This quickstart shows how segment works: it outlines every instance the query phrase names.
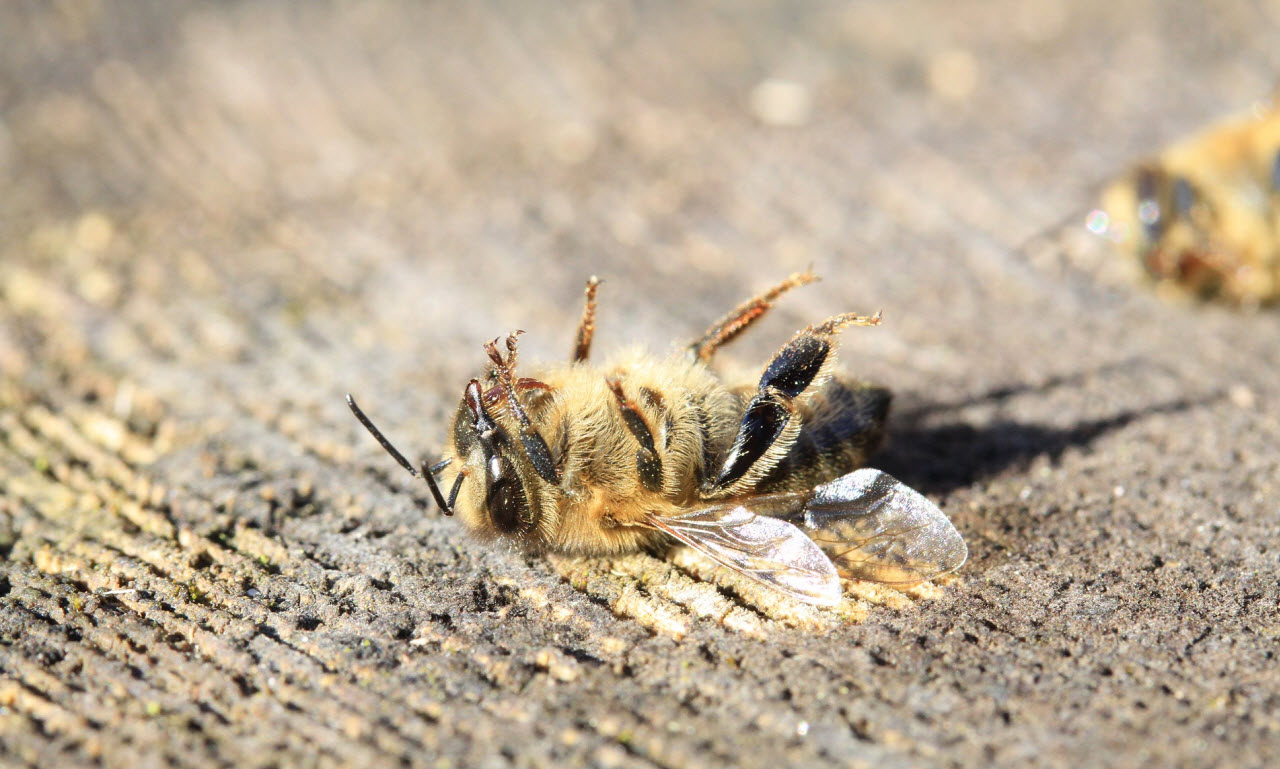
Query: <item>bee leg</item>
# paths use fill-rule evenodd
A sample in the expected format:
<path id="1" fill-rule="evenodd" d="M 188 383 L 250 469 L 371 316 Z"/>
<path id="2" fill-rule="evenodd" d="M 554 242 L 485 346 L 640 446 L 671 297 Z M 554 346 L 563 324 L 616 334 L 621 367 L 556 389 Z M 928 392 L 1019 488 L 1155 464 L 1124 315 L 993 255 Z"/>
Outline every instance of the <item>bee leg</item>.
<path id="1" fill-rule="evenodd" d="M 838 332 L 850 325 L 879 325 L 881 315 L 865 316 L 850 313 L 837 316 L 801 331 L 778 352 L 766 367 L 759 381 L 756 394 L 745 408 L 738 433 L 716 479 L 703 493 L 708 496 L 730 495 L 750 490 L 787 454 L 800 432 L 801 422 L 798 409 L 829 377 L 834 364 Z"/>
<path id="2" fill-rule="evenodd" d="M 802 410 L 803 425 L 795 441 L 781 460 L 752 490 L 753 494 L 770 493 L 798 488 L 811 488 L 866 464 L 867 458 L 881 445 L 892 397 L 887 389 L 834 375 Z"/>
<path id="3" fill-rule="evenodd" d="M 748 490 L 784 456 L 800 432 L 801 422 L 796 407 L 795 399 L 773 387 L 757 393 L 745 409 L 736 438 L 713 483 L 703 491 L 709 497 L 729 495 Z"/>
<path id="4" fill-rule="evenodd" d="M 554 459 L 545 440 L 532 423 L 517 396 L 518 388 L 513 376 L 517 355 L 517 338 L 520 331 L 509 334 L 506 340 L 508 354 L 505 361 L 496 349 L 496 340 L 485 344 L 485 348 L 497 371 L 499 384 L 511 412 L 518 422 L 520 441 L 531 464 L 539 476 L 549 483 L 556 484 L 561 480 L 560 468 Z M 483 397 L 477 397 L 478 402 L 483 404 Z"/>
<path id="5" fill-rule="evenodd" d="M 596 297 L 598 287 L 601 282 L 596 276 L 592 275 L 587 280 L 585 292 L 585 304 L 583 314 L 577 331 L 574 352 L 572 362 L 581 362 L 588 360 L 595 329 L 595 317 L 597 304 Z"/>
<path id="6" fill-rule="evenodd" d="M 515 381 L 515 391 L 520 392 L 538 391 L 548 393 L 552 392 L 554 388 L 536 379 L 521 377 Z M 486 406 L 493 406 L 500 402 L 505 396 L 505 390 L 501 388 L 492 388 L 484 392 L 484 402 Z"/>
<path id="7" fill-rule="evenodd" d="M 789 290 L 818 280 L 818 277 L 812 270 L 793 274 L 785 280 L 736 307 L 711 326 L 701 337 L 690 345 L 690 352 L 693 357 L 704 362 L 709 361 L 719 347 L 729 342 L 745 330 L 768 311 L 779 296 Z"/>
<path id="8" fill-rule="evenodd" d="M 638 474 L 643 485 L 651 491 L 661 490 L 663 486 L 663 465 L 653 437 L 653 432 L 641 410 L 624 394 L 621 381 L 615 377 L 608 377 L 607 383 L 617 400 L 624 423 L 641 446 L 636 454 Z"/>

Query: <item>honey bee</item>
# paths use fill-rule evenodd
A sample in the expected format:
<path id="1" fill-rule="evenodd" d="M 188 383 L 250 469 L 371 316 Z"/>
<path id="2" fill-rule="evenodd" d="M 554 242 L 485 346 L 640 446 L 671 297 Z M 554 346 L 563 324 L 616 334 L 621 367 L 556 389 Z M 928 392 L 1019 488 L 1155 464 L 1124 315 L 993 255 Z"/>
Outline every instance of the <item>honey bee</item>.
<path id="1" fill-rule="evenodd" d="M 1091 231 L 1106 236 L 1131 255 L 1160 286 L 1204 299 L 1217 299 L 1238 304 L 1261 304 L 1280 300 L 1280 107 L 1274 103 L 1259 107 L 1246 116 L 1234 118 L 1174 144 L 1109 186 L 1102 197 L 1102 210 L 1091 212 L 1086 223 Z"/>
<path id="2" fill-rule="evenodd" d="M 597 278 L 588 280 L 585 306 L 570 361 L 517 376 L 517 332 L 505 337 L 505 356 L 495 340 L 486 344 L 488 372 L 468 382 L 452 420 L 449 444 L 440 463 L 415 469 L 347 395 L 351 411 L 390 455 L 413 475 L 424 478 L 437 505 L 482 539 L 504 541 L 526 551 L 597 556 L 658 549 L 677 540 L 734 571 L 807 603 L 832 606 L 842 598 L 840 576 L 890 583 L 915 583 L 959 568 L 967 558 L 966 545 L 947 517 L 926 498 L 878 469 L 858 469 L 881 441 L 890 400 L 887 390 L 833 375 L 840 332 L 848 327 L 878 325 L 881 317 L 842 314 L 799 331 L 770 361 L 756 384 L 726 387 L 708 366 L 715 352 L 763 316 L 781 294 L 817 278 L 809 271 L 797 274 L 733 309 L 686 348 L 665 358 L 630 351 L 597 368 L 588 361 L 595 328 Z"/>

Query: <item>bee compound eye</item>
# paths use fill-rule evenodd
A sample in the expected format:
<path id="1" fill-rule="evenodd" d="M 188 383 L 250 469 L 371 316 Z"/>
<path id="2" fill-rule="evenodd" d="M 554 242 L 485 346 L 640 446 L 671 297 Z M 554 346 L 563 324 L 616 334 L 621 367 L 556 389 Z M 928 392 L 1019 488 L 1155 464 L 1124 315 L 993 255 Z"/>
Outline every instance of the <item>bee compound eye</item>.
<path id="1" fill-rule="evenodd" d="M 494 483 L 490 488 L 487 500 L 487 506 L 493 525 L 498 531 L 508 534 L 517 532 L 524 528 L 528 505 L 518 479 L 512 478 Z"/>
<path id="2" fill-rule="evenodd" d="M 525 528 L 527 518 L 529 514 L 529 505 L 520 480 L 509 460 L 500 455 L 494 455 L 488 460 L 486 506 L 494 528 L 505 534 L 515 533 Z"/>

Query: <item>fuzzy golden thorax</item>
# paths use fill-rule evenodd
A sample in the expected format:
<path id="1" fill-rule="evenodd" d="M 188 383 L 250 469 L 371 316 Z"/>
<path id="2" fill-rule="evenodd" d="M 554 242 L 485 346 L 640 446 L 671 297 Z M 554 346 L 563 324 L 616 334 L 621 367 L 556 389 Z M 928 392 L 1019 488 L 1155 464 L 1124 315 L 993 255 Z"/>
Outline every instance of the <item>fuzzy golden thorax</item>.
<path id="1" fill-rule="evenodd" d="M 520 440 L 521 424 L 499 379 L 473 389 L 471 384 L 454 416 L 447 457 L 462 476 L 455 513 L 470 531 L 486 539 L 501 538 L 528 550 L 588 554 L 616 553 L 646 547 L 657 539 L 656 531 L 639 525 L 647 514 L 670 512 L 698 502 L 701 483 L 732 441 L 742 402 L 705 365 L 682 354 L 656 358 L 634 349 L 599 367 L 583 362 L 542 368 L 515 382 L 515 396 L 532 429 L 544 440 L 558 478 L 548 479 L 539 473 Z M 647 449 L 627 425 L 617 402 L 624 397 L 651 431 L 660 475 L 647 478 L 636 467 Z"/>

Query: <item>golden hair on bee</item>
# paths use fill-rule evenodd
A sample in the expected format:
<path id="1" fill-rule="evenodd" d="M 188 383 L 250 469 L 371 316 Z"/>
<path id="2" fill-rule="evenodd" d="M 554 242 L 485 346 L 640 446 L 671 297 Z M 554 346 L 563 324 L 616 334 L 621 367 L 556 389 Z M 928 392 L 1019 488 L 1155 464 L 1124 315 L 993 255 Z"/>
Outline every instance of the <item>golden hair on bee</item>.
<path id="1" fill-rule="evenodd" d="M 468 382 L 450 425 L 443 461 L 416 470 L 347 395 L 354 415 L 401 465 L 427 482 L 437 505 L 481 539 L 505 541 L 528 551 L 602 556 L 682 542 L 730 568 L 806 602 L 831 606 L 841 598 L 840 576 L 899 583 L 920 581 L 958 568 L 968 555 L 964 543 L 946 516 L 921 495 L 878 470 L 858 469 L 881 441 L 890 399 L 887 390 L 833 374 L 840 332 L 851 326 L 878 326 L 880 315 L 841 314 L 800 331 L 768 362 L 757 383 L 726 385 L 709 366 L 715 352 L 761 317 L 784 292 L 817 279 L 801 272 L 734 308 L 682 351 L 658 357 L 637 349 L 626 350 L 597 366 L 590 361 L 599 281 L 591 277 L 571 359 L 564 363 L 526 368 L 518 362 L 518 332 L 485 344 L 488 372 Z"/>
<path id="2" fill-rule="evenodd" d="M 1169 146 L 1110 185 L 1103 194 L 1102 208 L 1089 214 L 1088 229 L 1111 240 L 1166 292 L 1247 305 L 1280 301 L 1280 107 L 1273 101 Z"/>

